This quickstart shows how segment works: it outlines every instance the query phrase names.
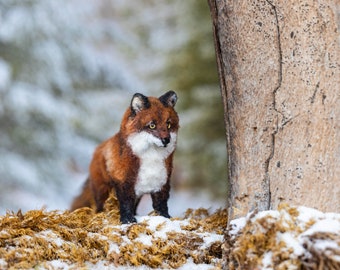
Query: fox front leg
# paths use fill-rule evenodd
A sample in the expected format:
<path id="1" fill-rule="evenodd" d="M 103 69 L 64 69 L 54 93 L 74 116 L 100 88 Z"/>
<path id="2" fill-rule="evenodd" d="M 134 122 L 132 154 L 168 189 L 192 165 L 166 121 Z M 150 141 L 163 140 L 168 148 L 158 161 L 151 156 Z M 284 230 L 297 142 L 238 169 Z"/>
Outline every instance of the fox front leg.
<path id="1" fill-rule="evenodd" d="M 168 185 L 166 184 L 162 189 L 161 191 L 152 193 L 151 196 L 152 200 L 152 204 L 155 211 L 160 215 L 167 218 L 170 218 L 170 216 L 168 212 L 168 206 L 167 201 L 168 203 L 170 189 Z"/>
<path id="2" fill-rule="evenodd" d="M 134 216 L 135 212 L 135 208 L 136 198 L 132 185 L 116 184 L 115 187 L 117 198 L 119 202 L 120 212 L 120 220 L 122 224 L 134 223 L 138 222 Z"/>

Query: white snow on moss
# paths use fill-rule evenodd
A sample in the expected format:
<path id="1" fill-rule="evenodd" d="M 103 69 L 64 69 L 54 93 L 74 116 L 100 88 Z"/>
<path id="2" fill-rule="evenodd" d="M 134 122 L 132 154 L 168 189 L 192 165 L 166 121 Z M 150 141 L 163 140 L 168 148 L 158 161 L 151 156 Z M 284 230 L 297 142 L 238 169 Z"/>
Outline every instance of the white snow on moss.
<path id="1" fill-rule="evenodd" d="M 305 260 L 313 258 L 317 252 L 321 256 L 328 256 L 332 258 L 333 262 L 340 262 L 340 226 L 340 213 L 324 213 L 315 209 L 302 206 L 299 207 L 288 209 L 283 208 L 277 211 L 263 211 L 256 214 L 250 213 L 245 217 L 233 220 L 230 222 L 228 234 L 231 240 L 236 240 L 243 235 L 243 229 L 247 229 L 247 233 L 266 236 L 269 231 L 275 229 L 275 248 L 279 246 L 282 253 L 289 254 L 290 265 L 294 268 L 293 261 L 299 261 L 301 258 Z M 272 269 L 275 260 L 273 251 L 269 250 L 261 255 L 259 264 L 262 268 L 258 269 Z M 252 243 L 254 244 L 256 248 L 256 243 Z"/>

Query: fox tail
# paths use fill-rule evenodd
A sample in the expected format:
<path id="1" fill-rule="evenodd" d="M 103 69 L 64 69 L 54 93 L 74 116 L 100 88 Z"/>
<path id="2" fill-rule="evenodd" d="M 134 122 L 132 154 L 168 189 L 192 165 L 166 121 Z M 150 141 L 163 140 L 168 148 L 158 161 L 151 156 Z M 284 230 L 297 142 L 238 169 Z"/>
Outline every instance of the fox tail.
<path id="1" fill-rule="evenodd" d="M 85 183 L 84 183 L 82 191 L 80 195 L 79 195 L 74 199 L 70 210 L 73 211 L 79 208 L 86 207 L 93 208 L 93 207 L 95 204 L 94 200 L 90 186 L 90 180 L 88 177 Z"/>

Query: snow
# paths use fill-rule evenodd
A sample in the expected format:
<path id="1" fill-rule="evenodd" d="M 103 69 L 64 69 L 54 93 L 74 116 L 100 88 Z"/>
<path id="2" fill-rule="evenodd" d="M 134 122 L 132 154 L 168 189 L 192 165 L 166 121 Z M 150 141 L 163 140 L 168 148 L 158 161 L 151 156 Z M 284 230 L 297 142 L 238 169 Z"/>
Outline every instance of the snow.
<path id="1" fill-rule="evenodd" d="M 247 221 L 246 217 L 240 217 L 242 218 L 235 219 L 231 221 L 230 220 L 229 229 L 229 235 L 232 237 L 238 234 L 241 229 L 245 226 Z"/>
<path id="2" fill-rule="evenodd" d="M 141 243 L 147 246 L 152 246 L 152 237 L 148 235 L 142 234 L 140 235 L 134 240 Z"/>
<path id="3" fill-rule="evenodd" d="M 118 244 L 114 243 L 111 242 L 109 246 L 108 254 L 113 253 L 119 253 L 119 248 Z"/>
<path id="4" fill-rule="evenodd" d="M 324 241 L 318 241 L 314 244 L 314 248 L 317 250 L 322 250 L 327 251 L 327 249 L 338 249 L 339 247 L 340 246 L 336 243 L 332 241 L 322 240 Z"/>
<path id="5" fill-rule="evenodd" d="M 286 245 L 288 249 L 292 249 L 294 254 L 297 256 L 303 255 L 305 251 L 303 247 L 302 249 L 301 243 L 290 233 L 289 232 L 281 233 L 278 232 L 277 235 L 277 240 L 280 244 L 280 242 L 284 242 Z"/>
<path id="6" fill-rule="evenodd" d="M 39 266 L 38 266 L 34 268 L 40 270 L 47 269 L 63 269 L 68 270 L 66 269 L 71 269 L 69 265 L 67 263 L 60 260 L 54 260 L 50 262 L 49 263 L 50 268 Z"/>
<path id="7" fill-rule="evenodd" d="M 272 262 L 272 252 L 270 251 L 268 252 L 266 252 L 263 257 L 262 264 L 262 270 L 268 270 L 273 269 Z"/>
<path id="8" fill-rule="evenodd" d="M 278 224 L 280 229 L 276 229 L 276 246 L 281 248 L 280 252 L 289 253 L 289 259 L 292 261 L 298 261 L 299 258 L 313 258 L 312 252 L 317 252 L 332 257 L 333 260 L 340 262 L 340 256 L 336 255 L 340 253 L 340 213 L 324 213 L 318 210 L 304 206 L 296 207 L 297 213 L 297 217 L 285 208 L 278 210 L 263 211 L 256 214 L 250 213 L 245 217 L 239 218 L 231 221 L 228 230 L 228 236 L 232 239 L 236 239 L 243 234 L 243 230 L 247 225 L 250 230 L 246 233 L 258 234 L 258 233 L 266 235 L 271 227 L 269 224 Z M 262 255 L 259 263 L 262 267 L 258 269 L 272 269 L 274 263 L 273 252 L 269 250 Z"/>
<path id="9" fill-rule="evenodd" d="M 217 242 L 223 242 L 224 237 L 222 236 L 224 235 L 210 234 L 206 234 L 202 233 L 204 234 L 200 234 L 203 235 L 204 244 L 199 248 L 201 249 L 205 249 L 211 246 L 212 243 Z"/>
<path id="10" fill-rule="evenodd" d="M 311 250 L 327 256 L 331 256 L 333 260 L 340 262 L 340 256 L 337 255 L 340 250 L 339 238 L 340 236 L 340 214 L 336 213 L 324 213 L 308 207 L 296 207 L 296 212 L 285 209 L 266 211 L 255 214 L 250 213 L 245 217 L 237 219 L 231 221 L 227 234 L 234 239 L 243 234 L 242 230 L 247 226 L 255 225 L 256 230 L 266 232 L 265 228 L 260 229 L 263 220 L 267 220 L 270 222 L 263 226 L 269 229 L 268 224 L 273 224 L 276 220 L 282 227 L 275 232 L 276 236 L 276 248 L 280 246 L 280 252 L 287 255 L 286 260 L 297 261 L 300 258 L 312 258 Z M 190 224 L 189 219 L 169 219 L 159 216 L 149 216 L 139 215 L 137 218 L 138 223 L 146 225 L 145 229 L 146 233 L 141 233 L 132 239 L 126 235 L 122 235 L 122 242 L 118 244 L 106 237 L 102 236 L 98 233 L 89 232 L 87 236 L 93 238 L 102 240 L 109 243 L 108 256 L 114 254 L 119 254 L 121 246 L 132 244 L 134 240 L 146 246 L 152 246 L 154 241 L 161 239 L 169 241 L 169 235 L 178 234 L 178 235 L 192 233 L 183 229 Z M 223 234 L 218 234 L 210 232 L 201 232 L 197 231 L 194 233 L 204 240 L 200 245 L 197 250 L 204 250 L 209 248 L 212 244 L 217 242 L 221 243 L 225 240 Z M 93 270 L 102 269 L 150 269 L 145 266 L 134 267 L 128 266 L 119 266 L 107 261 L 100 261 L 94 264 L 86 261 L 86 267 Z M 277 260 L 277 251 L 266 250 L 259 261 L 259 265 L 258 269 L 266 270 L 273 269 Z M 76 266 L 59 260 L 52 260 L 38 265 L 36 269 L 72 269 Z M 44 238 L 54 246 L 62 247 L 66 242 L 51 230 L 47 230 L 36 233 Z M 187 270 L 188 269 L 214 269 L 214 266 L 210 264 L 195 264 L 190 257 L 179 269 Z M 128 232 L 133 225 L 129 225 L 112 226 L 114 234 L 119 232 L 119 230 Z M 6 261 L 0 258 L 0 267 L 6 268 Z M 286 261 L 286 266 L 290 269 L 298 269 L 292 264 L 290 264 Z M 324 234 L 319 238 L 308 238 L 319 234 Z M 9 232 L 3 231 L 0 234 L 4 237 Z M 333 237 L 327 237 L 327 235 L 333 235 Z M 24 235 L 21 238 L 25 237 L 32 238 Z M 305 228 L 303 231 L 299 228 Z"/>
<path id="11" fill-rule="evenodd" d="M 327 232 L 331 233 L 340 234 L 340 214 L 337 221 L 337 219 L 334 219 L 325 217 L 325 219 L 323 219 L 319 220 L 306 231 L 302 234 L 302 236 L 306 235 L 306 236 L 314 234 L 318 232 L 329 233 Z"/>
<path id="12" fill-rule="evenodd" d="M 149 229 L 151 233 L 147 234 L 140 234 L 137 238 L 133 239 L 125 235 L 120 239 L 124 240 L 118 244 L 111 240 L 107 237 L 97 233 L 88 232 L 86 237 L 104 241 L 110 245 L 107 253 L 108 258 L 113 258 L 114 254 L 119 254 L 121 247 L 139 242 L 144 245 L 152 247 L 153 241 L 165 240 L 166 242 L 171 241 L 172 235 L 177 233 L 186 235 L 187 231 L 183 228 L 189 224 L 189 219 L 179 220 L 172 220 L 158 216 L 137 216 L 138 223 L 146 223 L 147 225 L 146 229 Z M 37 236 L 42 241 L 47 241 L 52 248 L 59 247 L 62 249 L 64 245 L 67 245 L 66 240 L 62 239 L 62 234 L 57 234 L 48 228 L 47 230 L 34 233 L 36 238 Z M 100 269 L 150 269 L 149 267 L 143 266 L 136 267 L 126 266 L 118 266 L 109 260 L 105 261 L 100 261 L 96 263 L 85 262 L 87 269 L 91 269 L 95 270 Z M 72 269 L 77 268 L 77 266 L 62 260 L 53 260 L 42 262 L 35 266 L 35 269 Z M 199 248 L 203 250 L 208 249 L 212 244 L 217 242 L 222 244 L 223 236 L 212 232 L 198 233 L 203 238 L 203 242 Z M 186 269 L 214 269 L 213 265 L 207 264 L 196 264 L 190 258 L 178 269 L 188 270 Z M 125 225 L 113 226 L 117 231 L 121 230 L 126 233 L 128 231 L 135 225 L 132 224 Z M 33 235 L 23 235 L 13 239 L 13 243 L 19 242 L 26 238 L 33 243 Z M 6 268 L 7 261 L 0 259 L 0 268 Z M 1 234 L 5 234 L 7 232 L 2 231 Z M 75 242 L 74 248 L 76 248 L 76 244 Z M 21 257 L 21 253 L 17 255 Z M 196 233 L 192 231 L 191 233 Z"/>
<path id="13" fill-rule="evenodd" d="M 148 270 L 152 269 L 152 268 L 145 266 L 134 267 L 128 266 L 116 266 L 112 263 L 103 262 L 99 262 L 95 264 L 88 263 L 86 264 L 88 269 L 95 270 L 127 270 L 131 269 L 138 270 Z M 187 267 L 182 268 L 178 268 L 178 269 L 187 270 L 196 269 L 201 270 L 205 270 L 212 269 L 211 267 L 209 268 L 208 269 L 205 265 L 205 268 L 196 268 L 196 266 L 197 265 L 193 263 L 192 266 L 194 266 L 195 268 L 185 268 Z M 66 270 L 71 269 L 69 270 L 74 269 L 66 264 L 62 264 L 62 267 L 59 269 L 64 269 Z M 58 265 L 58 261 L 56 261 L 56 265 Z M 46 268 L 41 268 L 41 270 L 45 269 Z"/>
<path id="14" fill-rule="evenodd" d="M 154 232 L 154 236 L 163 239 L 167 239 L 167 233 L 172 232 L 176 232 L 178 233 L 183 232 L 181 228 L 181 226 L 186 225 L 188 224 L 185 222 L 174 220 L 176 221 L 170 221 L 170 220 L 166 218 L 161 216 L 151 217 L 145 216 L 147 217 L 137 217 L 137 221 L 140 222 L 144 222 L 144 221 L 148 223 L 148 228 L 152 231 Z"/>
<path id="15" fill-rule="evenodd" d="M 280 213 L 276 211 L 272 210 L 267 210 L 269 211 L 262 211 L 258 213 L 253 217 L 251 219 L 252 222 L 257 221 L 255 220 L 261 219 L 266 217 L 267 218 L 273 218 L 275 219 L 279 217 Z M 251 213 L 249 213 L 248 216 L 249 218 L 251 215 Z"/>
<path id="16" fill-rule="evenodd" d="M 4 268 L 5 268 L 7 264 L 5 260 L 2 258 L 0 258 L 0 266 Z"/>

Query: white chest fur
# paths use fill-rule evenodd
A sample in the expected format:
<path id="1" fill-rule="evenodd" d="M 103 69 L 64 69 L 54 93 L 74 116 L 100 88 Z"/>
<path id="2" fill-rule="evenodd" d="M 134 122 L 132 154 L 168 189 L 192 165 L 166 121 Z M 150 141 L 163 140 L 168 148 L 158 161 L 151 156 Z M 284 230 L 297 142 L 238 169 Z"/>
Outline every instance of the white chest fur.
<path id="1" fill-rule="evenodd" d="M 137 181 L 135 187 L 135 192 L 137 196 L 140 196 L 147 193 L 150 193 L 159 191 L 167 181 L 167 169 L 165 165 L 165 160 L 174 150 L 176 146 L 176 133 L 171 133 L 171 138 L 170 142 L 167 147 L 163 147 L 160 139 L 155 137 L 148 132 L 142 131 L 144 132 L 134 133 L 128 137 L 128 142 L 133 152 L 140 160 L 140 167 L 138 172 Z"/>

